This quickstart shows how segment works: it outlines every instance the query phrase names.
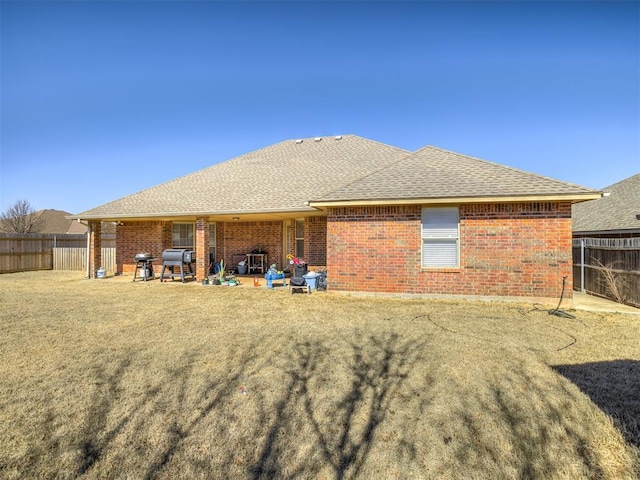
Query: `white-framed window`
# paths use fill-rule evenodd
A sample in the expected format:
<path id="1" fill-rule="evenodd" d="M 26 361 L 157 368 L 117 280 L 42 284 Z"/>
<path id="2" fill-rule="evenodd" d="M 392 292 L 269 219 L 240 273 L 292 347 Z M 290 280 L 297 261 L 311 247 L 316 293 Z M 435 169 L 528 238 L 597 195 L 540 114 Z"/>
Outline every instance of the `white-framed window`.
<path id="1" fill-rule="evenodd" d="M 304 219 L 295 219 L 295 256 L 298 258 L 304 258 Z"/>
<path id="2" fill-rule="evenodd" d="M 173 248 L 183 248 L 194 249 L 194 223 L 173 223 L 172 242 Z"/>
<path id="3" fill-rule="evenodd" d="M 216 224 L 214 223 L 210 223 L 209 226 L 209 251 L 210 259 L 215 259 L 216 257 Z"/>
<path id="4" fill-rule="evenodd" d="M 421 230 L 422 244 L 422 267 L 427 268 L 455 268 L 459 267 L 459 211 L 457 207 L 424 207 L 422 210 L 422 226 Z"/>

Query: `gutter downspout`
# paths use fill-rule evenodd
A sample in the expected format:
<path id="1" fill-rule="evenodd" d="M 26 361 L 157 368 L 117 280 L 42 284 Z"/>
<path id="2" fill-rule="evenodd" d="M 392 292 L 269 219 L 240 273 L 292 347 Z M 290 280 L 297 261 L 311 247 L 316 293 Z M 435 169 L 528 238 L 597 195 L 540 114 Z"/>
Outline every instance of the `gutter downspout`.
<path id="1" fill-rule="evenodd" d="M 585 240 L 583 237 L 581 240 L 580 238 L 581 264 L 581 292 L 585 294 L 584 278 L 585 280 Z"/>
<path id="2" fill-rule="evenodd" d="M 86 257 L 86 277 L 84 278 L 90 279 L 90 245 L 91 227 L 88 223 L 84 223 L 78 218 L 77 220 L 79 224 L 87 226 L 87 234 Z"/>

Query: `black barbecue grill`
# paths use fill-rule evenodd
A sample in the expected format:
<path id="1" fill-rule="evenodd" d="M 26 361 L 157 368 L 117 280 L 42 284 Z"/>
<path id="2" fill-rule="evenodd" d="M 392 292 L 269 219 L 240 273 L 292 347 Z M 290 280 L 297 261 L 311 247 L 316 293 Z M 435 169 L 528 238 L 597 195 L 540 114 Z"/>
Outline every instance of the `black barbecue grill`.
<path id="1" fill-rule="evenodd" d="M 195 260 L 195 252 L 187 249 L 165 249 L 162 254 L 162 270 L 160 278 L 161 282 L 167 277 L 173 279 L 178 276 L 184 284 L 186 276 L 195 279 L 195 272 L 193 271 L 192 264 Z M 179 274 L 174 269 L 179 266 Z"/>
<path id="2" fill-rule="evenodd" d="M 134 258 L 136 264 L 133 281 L 135 282 L 139 272 L 140 272 L 140 276 L 145 282 L 149 279 L 155 279 L 155 274 L 153 268 L 153 261 L 156 259 L 149 253 L 137 253 Z"/>

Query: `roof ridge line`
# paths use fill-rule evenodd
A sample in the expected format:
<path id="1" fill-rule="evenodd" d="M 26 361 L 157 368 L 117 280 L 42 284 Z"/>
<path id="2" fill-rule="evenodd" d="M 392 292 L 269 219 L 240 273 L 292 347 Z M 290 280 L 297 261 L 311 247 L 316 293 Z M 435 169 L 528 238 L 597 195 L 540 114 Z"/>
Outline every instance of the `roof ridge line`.
<path id="1" fill-rule="evenodd" d="M 536 176 L 553 182 L 559 184 L 563 184 L 590 190 L 601 191 L 601 189 L 594 189 L 581 185 L 550 177 L 540 174 L 528 171 L 508 165 L 487 160 L 477 157 L 452 151 L 447 149 L 430 145 L 428 145 L 416 151 L 416 153 L 428 148 L 437 150 L 458 156 L 464 157 L 481 162 L 510 170 L 523 174 Z"/>
<path id="2" fill-rule="evenodd" d="M 336 191 L 360 181 L 389 167 L 407 158 L 415 153 L 401 148 L 390 145 L 385 144 L 381 142 L 373 141 L 373 142 L 407 152 L 407 155 L 406 155 L 383 166 L 382 166 L 375 170 L 370 172 L 363 176 L 349 182 L 341 185 L 335 189 L 325 193 L 323 196 L 330 195 Z M 359 137 L 365 140 L 370 140 L 363 137 Z"/>

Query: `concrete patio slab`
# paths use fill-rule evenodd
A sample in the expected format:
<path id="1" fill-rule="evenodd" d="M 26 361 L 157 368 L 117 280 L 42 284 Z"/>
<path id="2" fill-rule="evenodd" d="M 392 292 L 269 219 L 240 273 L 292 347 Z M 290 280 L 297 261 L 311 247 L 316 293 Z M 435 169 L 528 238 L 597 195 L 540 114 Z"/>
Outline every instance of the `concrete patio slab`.
<path id="1" fill-rule="evenodd" d="M 573 308 L 577 310 L 604 312 L 613 312 L 640 315 L 640 309 L 627 305 L 619 303 L 606 299 L 577 291 L 573 291 Z"/>

